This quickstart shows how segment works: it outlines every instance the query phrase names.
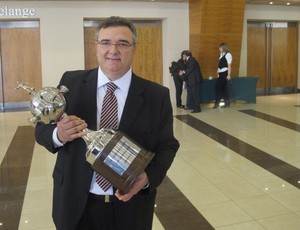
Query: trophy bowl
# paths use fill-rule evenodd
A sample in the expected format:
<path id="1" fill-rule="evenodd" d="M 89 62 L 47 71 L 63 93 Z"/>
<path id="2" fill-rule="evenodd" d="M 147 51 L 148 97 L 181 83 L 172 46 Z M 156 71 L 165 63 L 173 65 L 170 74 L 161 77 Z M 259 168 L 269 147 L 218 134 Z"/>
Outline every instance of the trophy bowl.
<path id="1" fill-rule="evenodd" d="M 34 117 L 30 119 L 32 123 L 36 124 L 37 122 L 41 122 L 46 124 L 58 122 L 64 112 L 66 104 L 65 98 L 59 89 L 52 87 L 45 87 L 40 90 L 34 95 L 32 97 L 30 104 L 30 110 Z"/>
<path id="2" fill-rule="evenodd" d="M 30 106 L 30 111 L 33 117 L 28 119 L 29 123 L 34 126 L 38 123 L 50 124 L 59 121 L 64 113 L 65 108 L 66 106 L 66 102 L 63 93 L 67 93 L 68 89 L 64 86 L 61 86 L 59 89 L 54 87 L 44 87 L 36 92 L 34 88 L 29 87 L 27 83 L 19 83 L 18 81 L 18 85 L 17 89 L 22 88 L 26 90 L 31 95 Z"/>

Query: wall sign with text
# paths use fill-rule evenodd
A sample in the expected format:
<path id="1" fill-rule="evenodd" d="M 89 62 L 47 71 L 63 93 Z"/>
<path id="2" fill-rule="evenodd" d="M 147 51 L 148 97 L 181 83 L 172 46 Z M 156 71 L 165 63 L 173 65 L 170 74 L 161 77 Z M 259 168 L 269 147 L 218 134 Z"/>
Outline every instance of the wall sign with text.
<path id="1" fill-rule="evenodd" d="M 35 15 L 36 14 L 36 10 L 33 8 L 11 8 L 7 6 L 1 7 L 0 5 L 0 17 L 17 17 L 28 18 Z"/>

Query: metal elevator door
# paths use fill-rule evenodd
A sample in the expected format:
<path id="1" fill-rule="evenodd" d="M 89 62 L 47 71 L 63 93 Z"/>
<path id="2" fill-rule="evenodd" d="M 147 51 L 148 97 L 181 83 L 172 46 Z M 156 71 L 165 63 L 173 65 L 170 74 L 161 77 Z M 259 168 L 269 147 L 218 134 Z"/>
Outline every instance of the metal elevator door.
<path id="1" fill-rule="evenodd" d="M 22 81 L 28 83 L 35 88 L 41 88 L 42 82 L 41 59 L 40 30 L 38 19 L 35 21 L 0 21 L 0 96 L 0 111 L 4 111 L 10 109 L 16 109 L 25 107 L 29 107 L 29 103 L 30 97 L 26 91 L 16 91 L 17 81 Z"/>
<path id="2" fill-rule="evenodd" d="M 298 28 L 296 22 L 265 22 L 249 21 L 247 27 L 248 34 L 247 37 L 247 73 L 251 76 L 257 76 L 259 79 L 257 86 L 257 93 L 263 95 L 290 93 L 296 92 L 297 88 L 297 74 L 298 52 Z"/>

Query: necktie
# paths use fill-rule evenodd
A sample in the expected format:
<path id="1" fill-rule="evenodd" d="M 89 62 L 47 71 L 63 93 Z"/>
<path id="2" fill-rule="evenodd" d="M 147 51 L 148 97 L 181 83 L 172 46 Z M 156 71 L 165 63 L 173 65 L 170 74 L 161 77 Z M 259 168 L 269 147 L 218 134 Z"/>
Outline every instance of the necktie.
<path id="1" fill-rule="evenodd" d="M 103 106 L 102 104 L 100 123 L 100 129 L 103 128 L 111 128 L 116 129 L 118 125 L 118 108 L 117 99 L 114 93 L 114 92 L 117 88 L 117 86 L 112 82 L 107 83 L 107 88 L 106 93 L 103 100 Z M 96 181 L 103 191 L 106 191 L 111 187 L 111 183 L 104 178 L 104 177 L 97 173 L 96 174 Z"/>

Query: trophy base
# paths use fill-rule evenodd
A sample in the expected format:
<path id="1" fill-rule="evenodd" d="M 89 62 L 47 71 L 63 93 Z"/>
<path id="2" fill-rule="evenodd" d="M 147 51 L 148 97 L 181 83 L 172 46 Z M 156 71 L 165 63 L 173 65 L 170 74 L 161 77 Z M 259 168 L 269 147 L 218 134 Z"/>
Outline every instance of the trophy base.
<path id="1" fill-rule="evenodd" d="M 112 185 L 121 191 L 121 193 L 126 194 L 130 189 L 140 174 L 143 172 L 154 156 L 155 154 L 141 147 L 124 133 L 120 131 L 118 131 L 113 134 L 108 143 L 100 147 L 98 142 L 92 142 L 88 147 L 87 155 L 87 159 L 90 159 L 90 154 L 94 155 L 96 159 L 92 162 L 88 160 L 91 163 L 93 169 L 112 183 Z"/>

